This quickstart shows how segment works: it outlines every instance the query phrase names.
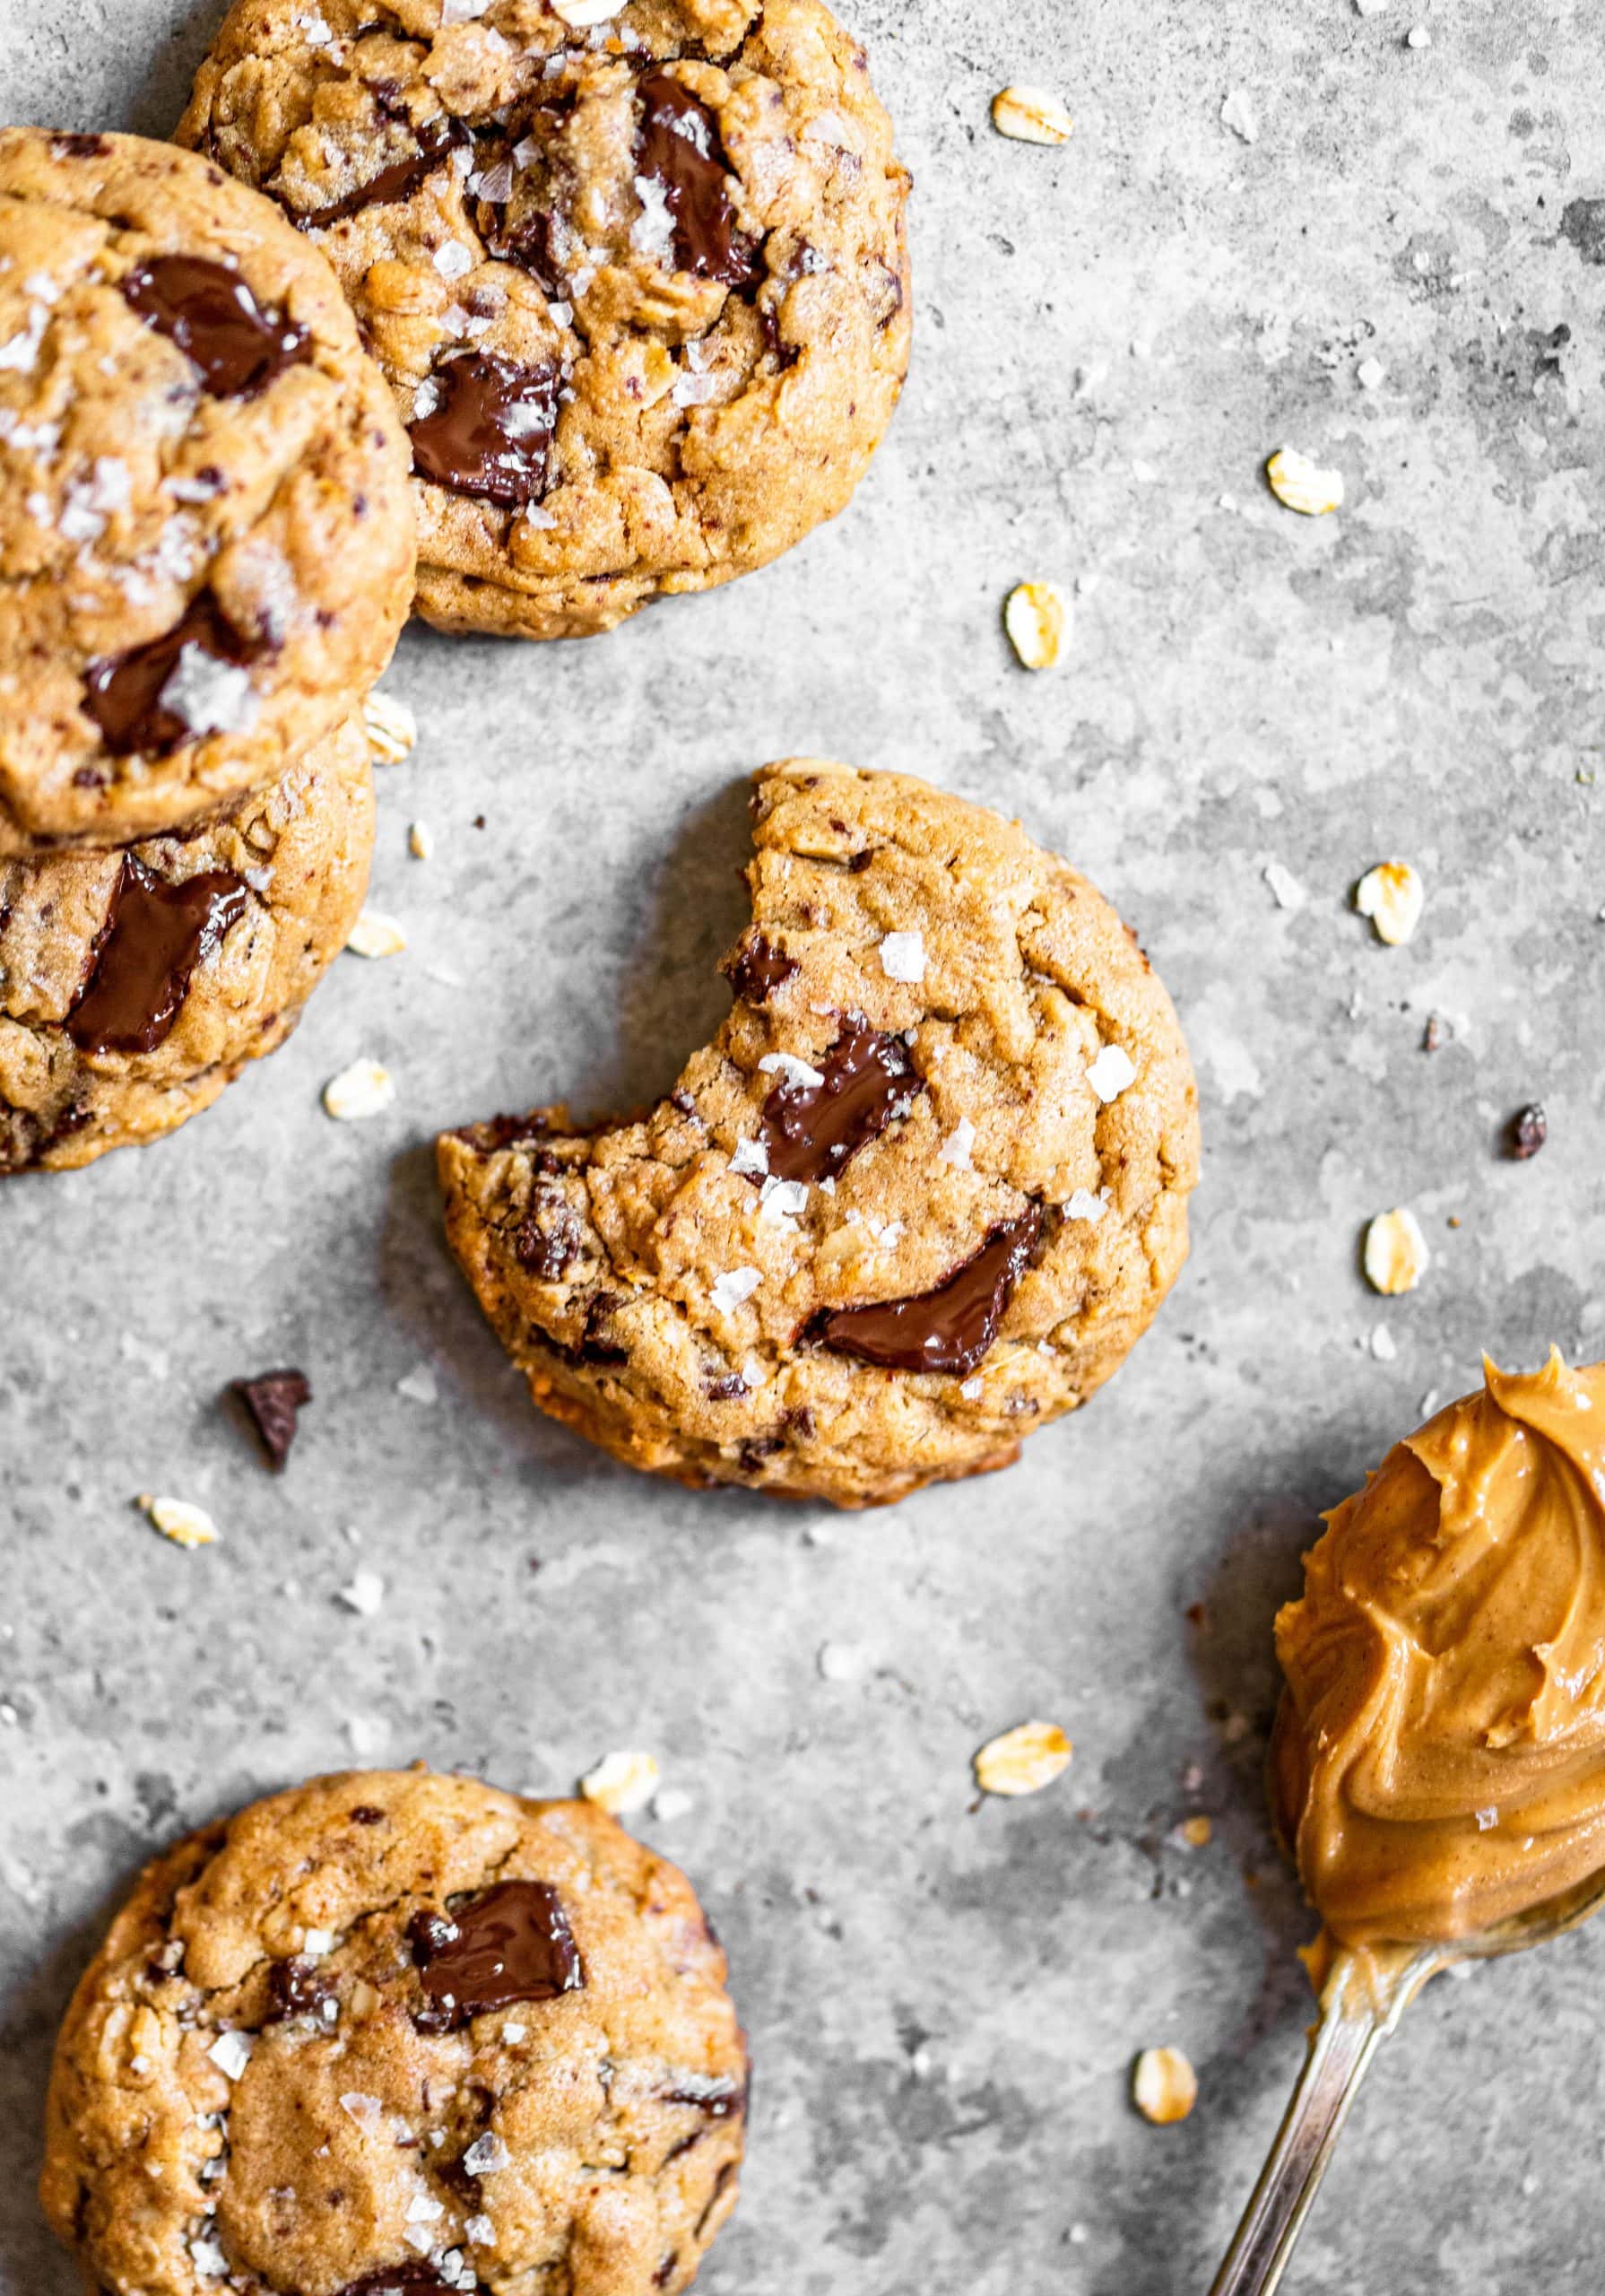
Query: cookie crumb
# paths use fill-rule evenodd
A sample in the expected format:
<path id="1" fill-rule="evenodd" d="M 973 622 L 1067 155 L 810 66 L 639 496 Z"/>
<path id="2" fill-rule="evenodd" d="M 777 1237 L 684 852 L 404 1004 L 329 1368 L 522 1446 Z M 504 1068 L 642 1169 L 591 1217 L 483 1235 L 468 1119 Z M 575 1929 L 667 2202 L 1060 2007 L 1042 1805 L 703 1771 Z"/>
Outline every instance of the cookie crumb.
<path id="1" fill-rule="evenodd" d="M 389 1072 L 375 1060 L 359 1058 L 325 1085 L 322 1097 L 324 1109 L 331 1118 L 343 1122 L 363 1121 L 378 1115 L 390 1107 L 395 1097 L 395 1082 Z"/>
<path id="2" fill-rule="evenodd" d="M 410 826 L 408 835 L 409 850 L 413 857 L 420 860 L 429 860 L 434 849 L 433 834 L 427 823 L 421 821 L 414 821 Z"/>
<path id="3" fill-rule="evenodd" d="M 1377 1292 L 1392 1296 L 1415 1290 L 1431 1259 L 1422 1231 L 1412 1211 L 1401 1206 L 1374 1217 L 1366 1229 L 1364 1246 L 1364 1269 L 1367 1280 Z"/>
<path id="4" fill-rule="evenodd" d="M 580 1782 L 580 1789 L 586 1799 L 616 1818 L 642 1809 L 656 1792 L 660 1775 L 658 1762 L 648 1752 L 620 1750 L 607 1754 Z"/>
<path id="5" fill-rule="evenodd" d="M 408 944 L 404 931 L 396 921 L 377 912 L 365 909 L 359 916 L 345 942 L 347 951 L 367 959 L 377 959 L 400 954 L 406 951 Z"/>
<path id="6" fill-rule="evenodd" d="M 1213 1835 L 1212 1822 L 1207 1814 L 1197 1813 L 1184 1820 L 1176 1831 L 1181 1839 L 1188 1848 L 1201 1849 L 1209 1846 Z"/>
<path id="7" fill-rule="evenodd" d="M 1074 1748 L 1060 1726 L 1039 1721 L 1027 1722 L 989 1742 L 973 1758 L 976 1779 L 985 1794 L 1012 1799 L 1036 1794 L 1053 1783 L 1068 1768 Z"/>
<path id="8" fill-rule="evenodd" d="M 396 698 L 377 691 L 370 693 L 364 706 L 364 727 L 372 762 L 381 767 L 401 764 L 417 745 L 418 731 L 415 716 L 410 708 Z"/>
<path id="9" fill-rule="evenodd" d="M 136 1502 L 158 1531 L 171 1543 L 188 1550 L 218 1543 L 220 1535 L 212 1518 L 205 1510 L 191 1503 L 169 1497 L 141 1494 Z"/>
<path id="10" fill-rule="evenodd" d="M 1154 2126 L 1167 2126 L 1182 2121 L 1191 2114 L 1197 2098 L 1197 2082 L 1193 2068 L 1184 2055 L 1171 2047 L 1144 2049 L 1136 2059 L 1132 2078 L 1132 2099 L 1138 2111 Z"/>
<path id="11" fill-rule="evenodd" d="M 1003 617 L 1006 633 L 1019 662 L 1027 670 L 1040 671 L 1054 667 L 1060 658 L 1067 622 L 1067 611 L 1062 595 L 1051 583 L 1032 581 L 1017 585 L 1005 600 Z"/>
<path id="12" fill-rule="evenodd" d="M 1402 945 L 1413 936 L 1424 909 L 1425 889 L 1423 879 L 1410 863 L 1395 861 L 1376 865 L 1359 880 L 1354 897 L 1356 910 L 1371 920 L 1378 938 L 1389 945 Z"/>
<path id="13" fill-rule="evenodd" d="M 1009 138 L 1047 146 L 1062 146 L 1073 132 L 1072 117 L 1058 97 L 1050 91 L 1033 86 L 1011 84 L 995 94 L 991 106 L 992 121 L 998 132 Z"/>
<path id="14" fill-rule="evenodd" d="M 1335 511 L 1344 500 L 1344 480 L 1340 471 L 1322 467 L 1297 449 L 1281 447 L 1270 457 L 1265 466 L 1266 479 L 1277 499 L 1286 507 L 1306 517 L 1317 517 Z"/>

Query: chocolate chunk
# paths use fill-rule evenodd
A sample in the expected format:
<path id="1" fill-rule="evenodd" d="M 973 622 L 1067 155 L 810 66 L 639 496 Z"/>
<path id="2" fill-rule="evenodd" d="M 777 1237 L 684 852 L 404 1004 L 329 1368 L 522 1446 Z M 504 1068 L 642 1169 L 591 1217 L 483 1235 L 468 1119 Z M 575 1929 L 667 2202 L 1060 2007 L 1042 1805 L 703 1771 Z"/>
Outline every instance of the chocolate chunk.
<path id="1" fill-rule="evenodd" d="M 415 469 L 427 480 L 451 490 L 516 508 L 539 500 L 546 490 L 551 447 L 556 422 L 559 369 L 551 363 L 520 364 L 487 352 L 462 352 L 436 367 L 432 379 L 441 395 L 433 411 L 414 422 L 411 429 Z"/>
<path id="2" fill-rule="evenodd" d="M 374 205 L 397 203 L 408 197 L 442 163 L 455 145 L 473 144 L 472 132 L 460 121 L 444 117 L 427 123 L 416 132 L 416 151 L 400 158 L 349 194 L 318 210 L 302 213 L 289 211 L 299 229 L 325 229 Z"/>
<path id="3" fill-rule="evenodd" d="M 312 1400 L 312 1391 L 305 1374 L 294 1369 L 283 1369 L 230 1382 L 230 1392 L 239 1399 L 253 1423 L 272 1467 L 276 1471 L 282 1469 L 297 1431 L 299 1411 Z"/>
<path id="4" fill-rule="evenodd" d="M 105 135 L 96 133 L 63 132 L 52 135 L 50 147 L 52 156 L 58 159 L 72 157 L 88 158 L 107 155 L 111 148 Z"/>
<path id="5" fill-rule="evenodd" d="M 306 330 L 290 322 L 282 312 L 264 311 L 241 275 L 221 264 L 184 255 L 168 255 L 141 265 L 122 283 L 124 298 L 149 327 L 174 343 L 198 368 L 206 390 L 219 398 L 255 396 L 290 367 L 309 361 L 312 343 Z"/>
<path id="6" fill-rule="evenodd" d="M 750 1392 L 742 1373 L 721 1374 L 704 1375 L 702 1384 L 704 1395 L 710 1400 L 718 1401 L 741 1400 Z"/>
<path id="7" fill-rule="evenodd" d="M 1018 1219 L 994 1230 L 980 1248 L 933 1292 L 911 1299 L 824 1312 L 813 1321 L 812 1335 L 834 1351 L 885 1369 L 969 1376 L 991 1348 L 1015 1284 L 1028 1263 L 1041 1231 L 1042 1213 L 1034 1204 Z"/>
<path id="8" fill-rule="evenodd" d="M 679 2263 L 678 2251 L 672 2251 L 663 2258 L 654 2274 L 653 2285 L 657 2288 L 667 2288 L 673 2277 Z"/>
<path id="9" fill-rule="evenodd" d="M 268 1974 L 268 1987 L 271 2006 L 270 2023 L 304 2015 L 329 2023 L 328 2009 L 338 2002 L 334 1987 L 321 1975 L 316 1960 L 299 1956 L 274 1962 Z"/>
<path id="10" fill-rule="evenodd" d="M 413 1916 L 407 1927 L 424 1991 L 430 2004 L 447 2013 L 452 2030 L 483 2013 L 521 2002 L 544 2002 L 585 1987 L 583 1966 L 560 1897 L 549 1884 L 511 1880 L 458 1901 L 448 1916 L 424 1910 Z"/>
<path id="11" fill-rule="evenodd" d="M 741 2113 L 745 2108 L 746 2092 L 741 2084 L 726 2078 L 687 2075 L 679 2087 L 663 2092 L 664 2102 L 696 2107 L 712 2119 L 724 2119 Z"/>
<path id="12" fill-rule="evenodd" d="M 409 2261 L 369 2274 L 339 2291 L 339 2296 L 433 2296 L 433 2292 L 448 2286 L 458 2287 L 459 2282 L 447 2283 L 432 2265 L 421 2259 Z"/>
<path id="13" fill-rule="evenodd" d="M 196 966 L 209 957 L 247 906 L 247 889 L 229 871 L 207 872 L 177 884 L 168 883 L 131 855 L 124 858 L 87 983 L 66 1018 L 65 1031 L 80 1050 L 96 1054 L 151 1052 L 162 1045 L 172 1030 Z"/>
<path id="14" fill-rule="evenodd" d="M 697 276 L 740 287 L 762 275 L 757 247 L 736 229 L 728 185 L 731 170 L 712 109 L 668 72 L 659 69 L 640 80 L 641 119 L 637 139 L 638 174 L 661 189 L 672 221 L 676 268 Z"/>
<path id="15" fill-rule="evenodd" d="M 218 661 L 240 666 L 256 657 L 262 648 L 243 638 L 224 615 L 213 594 L 204 590 L 191 602 L 179 622 L 165 633 L 123 654 L 91 661 L 86 674 L 84 709 L 99 727 L 103 745 L 115 755 L 167 755 L 195 737 L 194 728 L 178 712 L 164 706 L 161 697 L 186 647 L 195 646 Z"/>
<path id="16" fill-rule="evenodd" d="M 764 1102 L 762 1135 L 768 1152 L 768 1174 L 783 1179 L 815 1182 L 839 1173 L 855 1153 L 878 1135 L 895 1118 L 907 1114 L 915 1096 L 924 1088 L 900 1036 L 873 1031 L 861 1014 L 848 1014 L 846 1026 L 825 1057 L 821 1083 L 811 1086 L 785 1081 L 776 1086 Z"/>
<path id="17" fill-rule="evenodd" d="M 353 1807 L 348 1813 L 348 1818 L 351 1822 L 366 1826 L 376 1825 L 386 1822 L 387 1813 L 384 1809 L 370 1805 L 362 1805 Z"/>
<path id="18" fill-rule="evenodd" d="M 737 999 L 759 1007 L 801 970 L 797 962 L 773 945 L 763 935 L 753 933 L 722 967 Z"/>
<path id="19" fill-rule="evenodd" d="M 1515 1161 L 1527 1161 L 1536 1155 L 1546 1144 L 1548 1134 L 1547 1115 L 1540 1104 L 1528 1104 L 1512 1118 L 1508 1130 L 1508 1153 Z"/>
<path id="20" fill-rule="evenodd" d="M 583 1222 L 559 1189 L 542 1186 L 533 1192 L 528 1214 L 514 1238 L 514 1251 L 519 1265 L 541 1280 L 555 1281 L 584 1256 L 585 1232 Z"/>

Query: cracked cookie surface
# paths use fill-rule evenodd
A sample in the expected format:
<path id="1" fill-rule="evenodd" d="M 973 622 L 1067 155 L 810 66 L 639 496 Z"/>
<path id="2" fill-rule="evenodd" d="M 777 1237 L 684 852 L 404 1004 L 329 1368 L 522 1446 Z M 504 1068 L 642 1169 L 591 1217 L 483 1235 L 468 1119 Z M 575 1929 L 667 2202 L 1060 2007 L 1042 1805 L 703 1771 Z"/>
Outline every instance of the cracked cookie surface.
<path id="1" fill-rule="evenodd" d="M 724 962 L 737 1001 L 713 1045 L 691 1057 L 673 1092 L 639 1120 L 580 1129 L 560 1106 L 447 1134 L 438 1148 L 451 1246 L 540 1407 L 632 1465 L 695 1483 L 728 1483 L 861 1506 L 1010 1462 L 1023 1434 L 1082 1403 L 1122 1362 L 1181 1269 L 1198 1157 L 1195 1084 L 1172 1004 L 1126 928 L 1089 881 L 1000 817 L 912 778 L 806 760 L 768 769 L 756 780 L 751 925 Z"/>
<path id="2" fill-rule="evenodd" d="M 285 1791 L 187 1839 L 148 1867 L 79 1986 L 60 2034 L 48 2104 L 43 2207 L 93 2284 L 153 2296 L 208 2296 L 226 2283 L 243 2296 L 422 2296 L 442 2287 L 494 2296 L 648 2296 L 683 2290 L 734 2203 L 747 2098 L 745 2047 L 724 1987 L 724 1961 L 686 1879 L 588 1803 L 525 1800 L 464 1778 L 415 1771 L 338 1774 Z"/>
<path id="3" fill-rule="evenodd" d="M 133 137 L 0 130 L 0 857 L 73 843 L 113 846 L 196 820 L 275 779 L 360 703 L 388 659 L 409 606 L 416 538 L 404 435 L 329 267 L 269 203 L 195 155 Z"/>
<path id="4" fill-rule="evenodd" d="M 361 905 L 374 842 L 374 801 L 368 744 L 361 725 L 352 720 L 308 752 L 280 781 L 193 831 L 111 851 L 68 851 L 34 861 L 0 861 L 0 1173 L 83 1166 L 112 1148 L 154 1140 L 212 1103 L 247 1063 L 275 1050 L 292 1031 L 305 1000 L 344 943 Z"/>
<path id="5" fill-rule="evenodd" d="M 438 624 L 550 638 L 609 629 L 655 594 L 707 588 L 769 561 L 846 505 L 889 423 L 908 361 L 910 311 L 904 220 L 907 187 L 860 48 L 816 0 L 632 0 L 588 29 L 572 29 L 540 0 L 238 0 L 201 71 L 179 135 L 274 198 L 333 261 L 411 430 L 421 503 L 420 611 Z"/>

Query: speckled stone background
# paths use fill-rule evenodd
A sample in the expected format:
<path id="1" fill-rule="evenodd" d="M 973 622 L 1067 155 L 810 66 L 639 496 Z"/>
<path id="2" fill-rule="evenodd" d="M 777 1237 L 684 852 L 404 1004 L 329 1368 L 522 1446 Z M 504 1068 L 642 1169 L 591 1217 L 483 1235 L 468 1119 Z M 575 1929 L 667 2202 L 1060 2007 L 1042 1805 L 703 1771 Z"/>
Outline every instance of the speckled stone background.
<path id="1" fill-rule="evenodd" d="M 690 1812 L 643 1829 L 692 1871 L 727 1939 L 760 2067 L 746 2200 L 701 2284 L 717 2296 L 1154 2296 L 1205 2287 L 1295 2074 L 1307 2003 L 1292 1951 L 1309 1928 L 1265 1835 L 1258 1779 L 1273 1688 L 1269 1626 L 1314 1522 L 1436 1395 L 1473 1383 L 1481 1345 L 1512 1363 L 1605 1352 L 1605 856 L 1599 658 L 1605 270 L 1605 30 L 1591 0 L 1193 0 L 853 1 L 916 178 L 917 361 L 901 417 L 854 510 L 776 570 L 588 646 L 529 651 L 409 636 L 392 675 L 424 727 L 415 759 L 384 776 L 375 898 L 412 936 L 399 962 L 341 961 L 291 1047 L 169 1144 L 0 1194 L 0 2283 L 11 2296 L 66 2296 L 30 2195 L 51 2031 L 110 1902 L 151 1847 L 211 1813 L 366 1747 L 560 1791 L 609 1747 L 650 1746 Z M 1089 1413 L 1036 1439 L 1011 1474 L 856 1520 L 644 1484 L 532 1416 L 441 1248 L 428 1144 L 437 1126 L 567 1091 L 583 1107 L 653 1093 L 724 1007 L 714 961 L 740 923 L 745 770 L 788 751 L 908 768 L 1024 817 L 1119 901 L 1176 993 L 1202 1073 L 1207 1151 L 1192 1264 L 1148 1343 Z M 1372 2075 L 1288 2286 L 1304 2296 L 1597 2292 L 1605 2275 L 1603 1932 L 1427 1995 Z M 0 0 L 0 117 L 166 132 L 221 8 L 182 0 Z M 300 1362 L 317 1390 L 288 1475 L 271 1481 L 217 1398 L 230 1375 Z M 1076 1739 L 1071 1773 L 1040 1799 L 976 1807 L 967 1763 L 985 1736 L 1040 1713 Z M 1075 588 L 1067 665 L 1031 679 L 1008 656 L 998 605 L 1022 576 Z M 1381 1302 L 1358 1273 L 1363 1222 L 1398 1201 L 1418 1211 L 1434 1257 L 1416 1295 Z M 1424 871 L 1429 902 L 1414 944 L 1384 950 L 1348 904 L 1359 873 L 1392 855 Z M 1157 2040 L 1185 2048 L 1202 2079 L 1193 2118 L 1155 2132 L 1126 2103 L 1132 2054 Z M 986 106 L 1011 78 L 1062 88 L 1078 126 L 1059 153 L 1001 141 Z M 1302 522 L 1269 497 L 1262 460 L 1285 441 L 1343 471 L 1342 512 Z M 324 1118 L 321 1083 L 363 1052 L 395 1069 L 396 1108 L 360 1128 Z M 130 1506 L 152 1487 L 208 1504 L 225 1543 L 189 1556 L 159 1541 Z M 1501 1158 L 1502 1125 L 1538 1097 L 1551 1131 L 1535 1162 Z M 384 1574 L 384 1608 L 362 1620 L 334 1598 L 360 1562 Z M 1258 133 L 1245 141 L 1219 115 L 1241 90 Z M 1266 865 L 1291 872 L 1308 899 L 1280 907 Z M 1173 1830 L 1202 1810 L 1214 1842 L 1188 1851 Z M 412 819 L 432 824 L 436 857 L 408 858 Z"/>

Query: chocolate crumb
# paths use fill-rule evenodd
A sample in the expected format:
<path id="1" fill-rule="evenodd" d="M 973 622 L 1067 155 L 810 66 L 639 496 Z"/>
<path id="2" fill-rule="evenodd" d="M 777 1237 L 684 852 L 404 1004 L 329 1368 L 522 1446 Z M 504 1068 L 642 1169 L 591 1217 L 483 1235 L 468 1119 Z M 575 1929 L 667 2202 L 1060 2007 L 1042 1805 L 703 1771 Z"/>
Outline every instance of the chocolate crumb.
<path id="1" fill-rule="evenodd" d="M 299 1411 L 312 1400 L 312 1391 L 305 1374 L 294 1369 L 284 1369 L 231 1382 L 230 1390 L 239 1401 L 256 1429 L 271 1468 L 275 1472 L 282 1470 L 297 1431 Z"/>
<path id="2" fill-rule="evenodd" d="M 1527 1161 L 1537 1155 L 1545 1144 L 1548 1135 L 1547 1117 L 1541 1105 L 1533 1102 L 1521 1109 L 1511 1120 L 1507 1133 L 1507 1153 L 1514 1161 Z"/>
<path id="3" fill-rule="evenodd" d="M 1421 1048 L 1427 1053 L 1433 1053 L 1438 1050 L 1444 1042 L 1444 1033 L 1443 1024 L 1438 1015 L 1435 1013 L 1429 1016 L 1426 1025 Z"/>

